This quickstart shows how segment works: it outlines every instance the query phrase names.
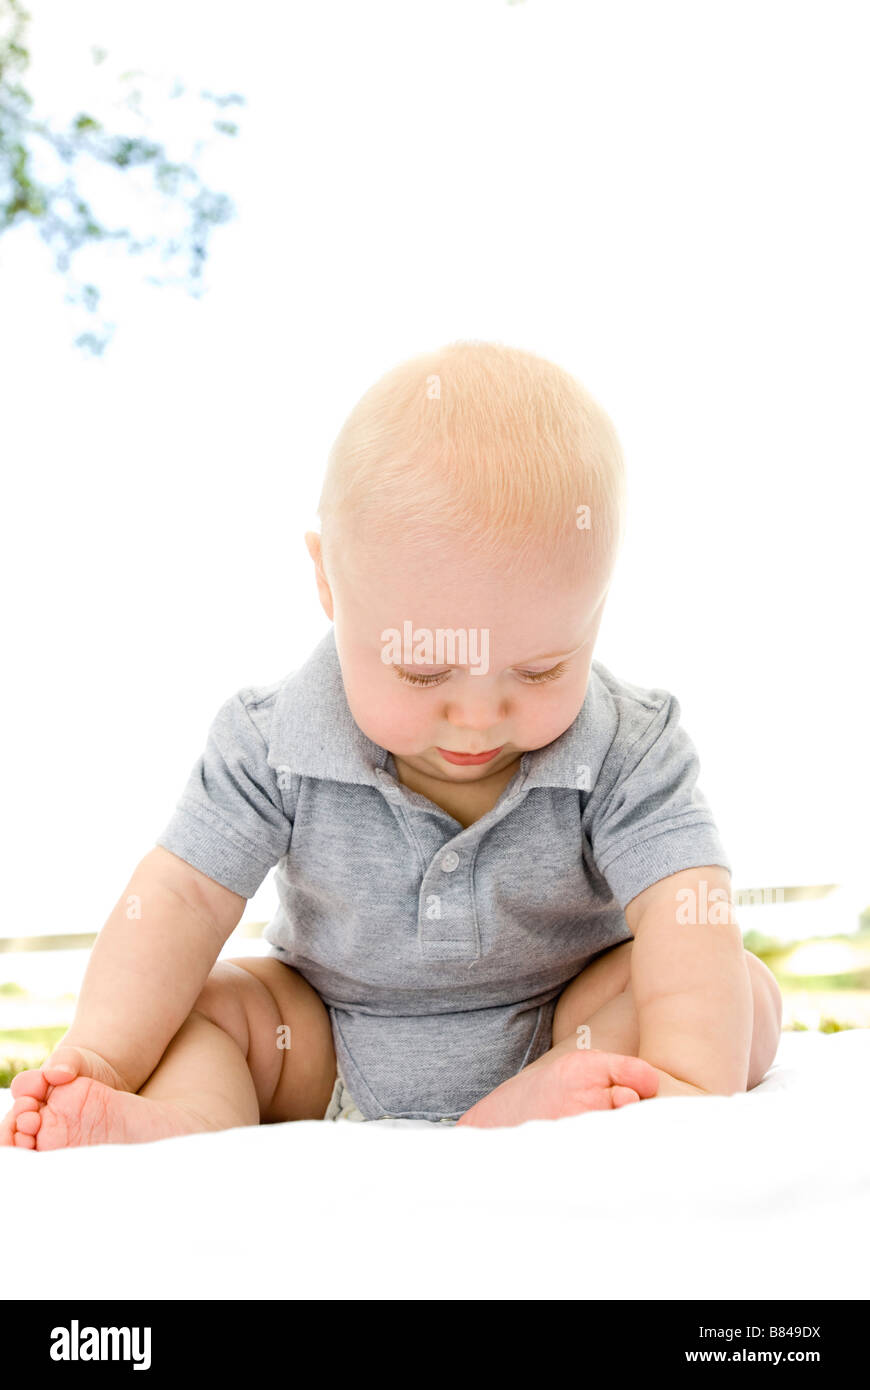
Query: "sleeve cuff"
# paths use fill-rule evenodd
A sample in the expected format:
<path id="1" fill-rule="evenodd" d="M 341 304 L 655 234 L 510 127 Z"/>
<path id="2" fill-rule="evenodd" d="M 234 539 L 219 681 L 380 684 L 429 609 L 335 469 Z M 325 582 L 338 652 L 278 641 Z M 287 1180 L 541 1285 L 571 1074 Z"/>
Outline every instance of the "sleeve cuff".
<path id="1" fill-rule="evenodd" d="M 156 841 L 158 845 L 168 850 L 223 886 L 247 899 L 253 897 L 273 866 L 272 861 L 258 854 L 255 848 L 236 832 L 213 819 L 201 807 L 194 813 L 180 805 Z"/>
<path id="2" fill-rule="evenodd" d="M 682 825 L 679 830 L 669 829 L 632 844 L 598 865 L 622 909 L 644 890 L 660 880 L 683 870 L 708 865 L 719 865 L 731 872 L 731 866 L 715 826 L 708 820 L 690 826 Z"/>

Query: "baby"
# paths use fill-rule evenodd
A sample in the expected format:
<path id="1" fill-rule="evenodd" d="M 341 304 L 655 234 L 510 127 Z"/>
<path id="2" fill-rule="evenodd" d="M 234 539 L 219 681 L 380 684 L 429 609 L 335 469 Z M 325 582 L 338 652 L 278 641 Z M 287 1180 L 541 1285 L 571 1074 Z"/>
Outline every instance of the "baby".
<path id="1" fill-rule="evenodd" d="M 695 785 L 699 762 L 672 694 L 625 683 L 592 657 L 624 526 L 622 451 L 609 419 L 571 374 L 533 354 L 490 343 L 460 342 L 400 365 L 372 387 L 353 410 L 331 451 L 319 511 L 322 532 L 305 536 L 330 630 L 300 670 L 268 687 L 243 688 L 222 705 L 171 820 L 136 870 L 94 945 L 72 1026 L 43 1067 L 16 1075 L 0 1142 L 28 1149 L 153 1140 L 182 1133 L 349 1114 L 495 1128 L 674 1096 L 727 1095 L 757 1086 L 778 1049 L 782 1002 L 772 974 L 744 948 L 731 904 L 729 866 L 707 803 Z M 270 955 L 216 961 L 251 897 L 274 866 L 280 906 L 266 931 Z"/>

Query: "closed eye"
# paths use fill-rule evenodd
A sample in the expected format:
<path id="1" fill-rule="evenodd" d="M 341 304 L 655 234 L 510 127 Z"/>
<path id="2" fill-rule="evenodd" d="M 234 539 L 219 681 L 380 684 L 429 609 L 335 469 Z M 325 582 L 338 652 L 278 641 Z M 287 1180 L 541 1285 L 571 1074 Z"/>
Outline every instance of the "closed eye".
<path id="1" fill-rule="evenodd" d="M 402 680 L 410 684 L 420 686 L 429 686 L 442 683 L 451 672 L 447 671 L 432 675 L 422 675 L 410 672 L 399 666 L 394 666 L 395 673 Z"/>
<path id="2" fill-rule="evenodd" d="M 563 661 L 547 671 L 537 672 L 517 671 L 516 673 L 525 683 L 541 683 L 557 679 L 562 675 L 567 668 L 568 663 Z"/>
<path id="3" fill-rule="evenodd" d="M 392 667 L 398 678 L 406 683 L 421 687 L 429 687 L 443 683 L 450 675 L 450 670 L 439 673 L 423 675 L 409 671 L 399 666 Z M 535 672 L 518 670 L 514 672 L 523 683 L 539 684 L 558 679 L 567 668 L 568 663 L 563 661 L 547 671 Z"/>

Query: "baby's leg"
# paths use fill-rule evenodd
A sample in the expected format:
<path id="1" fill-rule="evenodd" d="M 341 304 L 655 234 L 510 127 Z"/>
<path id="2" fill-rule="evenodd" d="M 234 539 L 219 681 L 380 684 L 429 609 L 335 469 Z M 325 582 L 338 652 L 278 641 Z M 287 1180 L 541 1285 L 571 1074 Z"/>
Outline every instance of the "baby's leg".
<path id="1" fill-rule="evenodd" d="M 209 1095 L 216 1115 L 223 1105 L 246 1117 L 234 1120 L 233 1124 L 252 1124 L 323 1118 L 337 1075 L 330 1017 L 318 994 L 299 973 L 273 957 L 254 957 L 218 962 L 212 970 L 185 1028 L 197 1018 L 235 1044 L 229 1085 L 199 1050 L 183 1042 L 181 1029 L 165 1053 L 161 1063 L 138 1093 L 155 1101 Z M 238 1053 L 245 1065 L 239 1068 Z"/>
<path id="2" fill-rule="evenodd" d="M 320 998 L 300 974 L 272 957 L 217 962 L 187 1020 L 172 1040 L 155 1070 L 135 1096 L 85 1077 L 15 1100 L 12 1137 L 3 1139 L 20 1147 L 43 1149 L 102 1143 L 144 1142 L 178 1134 L 295 1119 L 323 1118 L 337 1073 L 329 1016 Z"/>
<path id="3" fill-rule="evenodd" d="M 558 1118 L 593 1109 L 614 1108 L 656 1095 L 660 1083 L 657 1073 L 638 1057 L 639 1028 L 631 985 L 631 955 L 633 940 L 606 951 L 564 988 L 555 1009 L 550 1050 L 481 1100 L 461 1117 L 458 1124 L 485 1127 L 511 1125 L 537 1118 Z M 781 1026 L 781 996 L 773 974 L 756 956 L 745 952 L 753 995 L 754 1018 L 747 1090 L 761 1082 L 777 1051 Z M 587 1028 L 588 1047 L 578 1045 L 578 1028 Z"/>
<path id="4" fill-rule="evenodd" d="M 560 996 L 553 1019 L 552 1036 L 553 1050 L 577 1047 L 577 1029 L 584 1024 L 588 1029 L 589 1045 L 595 1049 L 636 1057 L 639 1045 L 639 1027 L 631 984 L 631 956 L 633 940 L 606 951 L 568 985 Z M 746 1089 L 751 1090 L 763 1079 L 777 1052 L 781 1032 L 782 1000 L 775 978 L 767 966 L 750 951 L 745 951 L 753 997 L 753 1031 Z"/>

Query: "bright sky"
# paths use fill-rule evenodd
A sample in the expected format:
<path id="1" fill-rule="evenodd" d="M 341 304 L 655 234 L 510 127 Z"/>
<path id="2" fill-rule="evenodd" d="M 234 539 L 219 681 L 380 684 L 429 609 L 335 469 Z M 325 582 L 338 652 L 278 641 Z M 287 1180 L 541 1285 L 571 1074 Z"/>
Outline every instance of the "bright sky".
<path id="1" fill-rule="evenodd" d="M 208 175 L 239 203 L 238 220 L 216 235 L 202 302 L 137 285 L 134 263 L 102 273 L 120 327 L 103 360 L 73 351 L 74 324 L 42 244 L 27 231 L 0 241 L 0 440 L 8 505 L 3 561 L 8 611 L 4 700 L 8 932 L 97 931 L 171 813 L 219 704 L 241 686 L 273 681 L 302 663 L 325 629 L 301 535 L 312 522 L 325 455 L 346 414 L 366 387 L 401 358 L 458 337 L 491 338 L 543 353 L 577 373 L 613 417 L 627 457 L 631 502 L 628 536 L 595 655 L 624 680 L 674 691 L 701 759 L 701 783 L 733 858 L 735 886 L 849 882 L 867 899 L 867 664 L 868 268 L 866 7 L 859 3 L 525 0 L 252 4 L 31 0 L 35 90 L 43 111 L 96 110 L 124 67 L 246 97 L 241 137 L 216 151 Z M 245 915 L 262 920 L 275 904 L 270 878 Z M 99 70 L 88 56 L 94 43 L 110 51 Z"/>

